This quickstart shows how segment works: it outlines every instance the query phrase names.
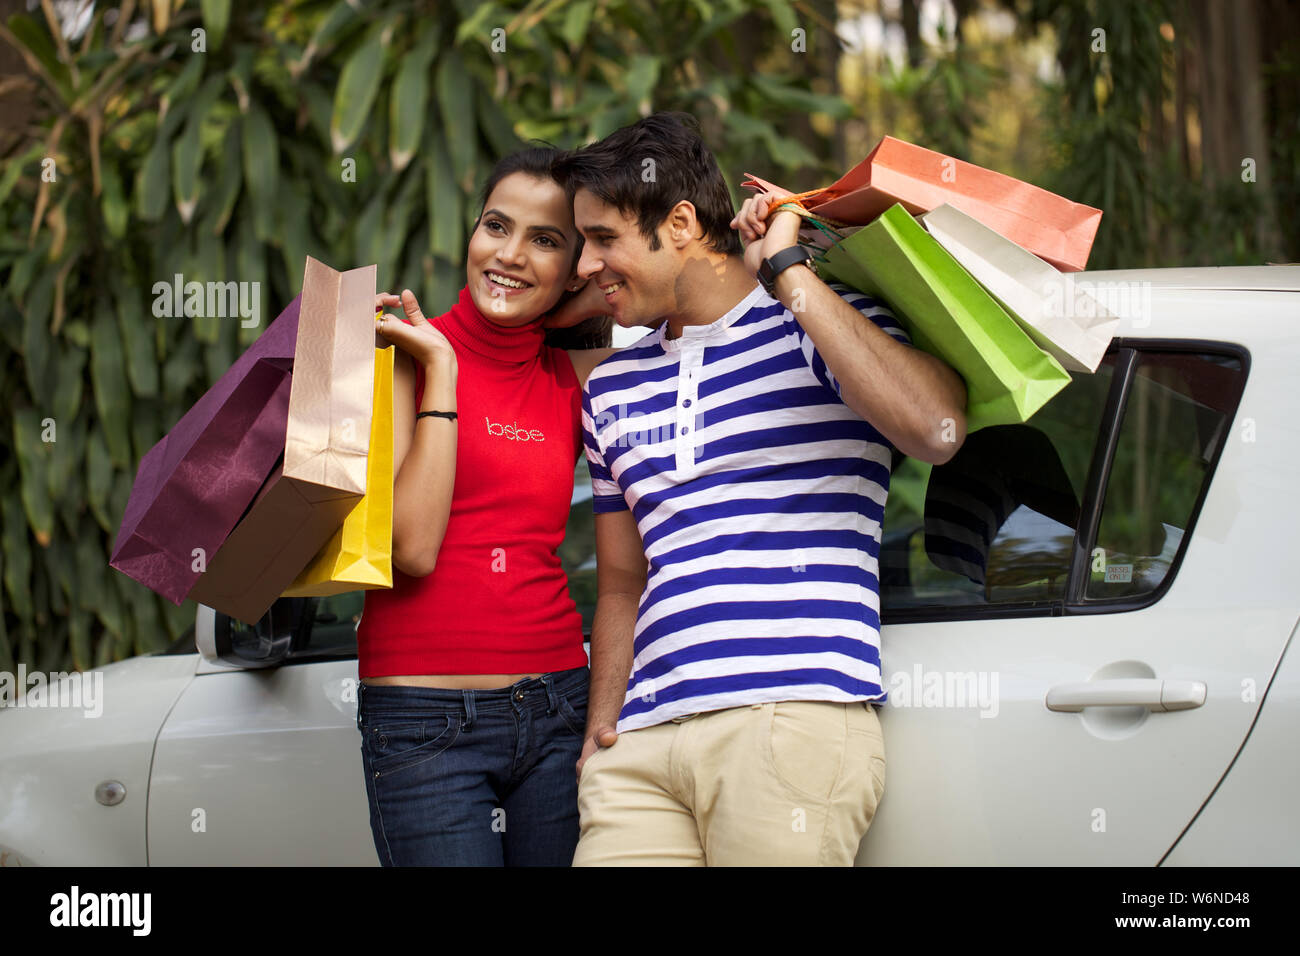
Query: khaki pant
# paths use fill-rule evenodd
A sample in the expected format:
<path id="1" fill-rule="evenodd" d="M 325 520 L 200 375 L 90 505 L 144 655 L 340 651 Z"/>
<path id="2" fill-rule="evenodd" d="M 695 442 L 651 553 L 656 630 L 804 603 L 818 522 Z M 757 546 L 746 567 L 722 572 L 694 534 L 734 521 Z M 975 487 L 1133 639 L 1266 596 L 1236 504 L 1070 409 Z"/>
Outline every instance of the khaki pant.
<path id="1" fill-rule="evenodd" d="M 874 707 L 868 702 L 793 701 L 744 706 L 700 714 L 621 734 L 613 746 L 596 752 L 584 764 L 579 786 L 580 837 L 573 865 L 851 865 L 882 796 L 885 774 L 883 737 Z"/>

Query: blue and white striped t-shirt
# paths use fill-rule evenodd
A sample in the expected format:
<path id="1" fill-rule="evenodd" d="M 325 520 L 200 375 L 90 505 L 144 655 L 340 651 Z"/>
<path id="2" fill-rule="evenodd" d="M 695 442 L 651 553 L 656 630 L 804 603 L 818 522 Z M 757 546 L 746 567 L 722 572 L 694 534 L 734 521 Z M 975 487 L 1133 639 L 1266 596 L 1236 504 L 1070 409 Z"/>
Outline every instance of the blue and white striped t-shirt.
<path id="1" fill-rule="evenodd" d="M 879 648 L 878 556 L 893 446 L 843 402 L 835 378 L 792 313 L 757 286 L 735 308 L 710 324 L 684 327 L 679 339 L 666 340 L 667 325 L 606 359 L 591 372 L 583 392 L 584 437 L 596 513 L 632 509 L 648 559 L 648 574 L 635 625 L 633 667 L 617 729 L 626 732 L 697 712 L 782 700 L 883 700 Z M 835 292 L 899 341 L 911 343 L 893 315 L 876 300 L 834 284 Z"/>

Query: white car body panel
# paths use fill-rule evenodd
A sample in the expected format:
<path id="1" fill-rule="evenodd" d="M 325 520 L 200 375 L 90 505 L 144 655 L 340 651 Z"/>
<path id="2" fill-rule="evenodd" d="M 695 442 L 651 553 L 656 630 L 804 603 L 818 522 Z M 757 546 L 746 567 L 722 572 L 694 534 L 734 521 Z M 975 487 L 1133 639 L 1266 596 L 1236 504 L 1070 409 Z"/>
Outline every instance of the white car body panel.
<path id="1" fill-rule="evenodd" d="M 882 651 L 886 677 L 904 671 L 998 673 L 997 714 L 985 719 L 977 707 L 885 706 L 880 712 L 887 762 L 885 794 L 857 859 L 862 865 L 1057 865 L 1061 863 L 1152 866 L 1159 862 L 1211 793 L 1247 735 L 1259 704 L 1241 701 L 1241 681 L 1247 676 L 1267 679 L 1296 618 L 1293 611 L 1236 612 L 1239 641 L 1224 642 L 1220 619 L 1199 609 L 1157 612 L 1161 604 L 1143 611 L 1118 614 L 886 626 Z M 1147 676 L 1205 681 L 1210 692 L 1204 707 L 1163 713 L 1094 708 L 1078 713 L 1048 712 L 1043 701 L 1052 685 L 1089 680 L 1103 665 L 1127 664 L 1108 676 Z"/>
<path id="2" fill-rule="evenodd" d="M 146 865 L 146 819 L 151 765 L 155 741 L 169 710 L 194 678 L 198 655 L 137 657 L 102 668 L 102 714 L 88 718 L 80 708 L 7 708 L 0 711 L 0 857 L 7 864 L 54 866 Z M 125 786 L 126 798 L 114 806 L 103 806 L 94 799 L 97 785 L 113 779 Z"/>
<path id="3" fill-rule="evenodd" d="M 1300 726 L 1300 653 L 1293 634 L 1288 650 L 1268 692 L 1267 700 L 1246 744 L 1229 773 L 1204 810 L 1165 861 L 1167 865 L 1200 866 L 1233 864 L 1241 866 L 1295 866 L 1300 856 L 1300 817 L 1295 810 L 1300 790 L 1300 760 L 1296 756 L 1296 728 Z M 1270 781 L 1266 787 L 1258 781 Z"/>
<path id="4" fill-rule="evenodd" d="M 369 813 L 356 720 L 356 660 L 293 664 L 261 670 L 214 669 L 197 677 L 168 718 L 159 737 L 150 794 L 149 831 L 150 865 L 379 865 L 369 826 Z"/>

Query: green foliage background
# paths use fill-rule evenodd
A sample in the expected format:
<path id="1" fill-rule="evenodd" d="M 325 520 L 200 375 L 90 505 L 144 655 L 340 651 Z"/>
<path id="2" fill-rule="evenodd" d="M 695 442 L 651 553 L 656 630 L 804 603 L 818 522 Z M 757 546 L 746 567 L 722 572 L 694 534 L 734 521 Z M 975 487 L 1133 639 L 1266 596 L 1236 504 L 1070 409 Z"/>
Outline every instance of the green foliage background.
<path id="1" fill-rule="evenodd" d="M 496 158 L 535 136 L 565 146 L 601 136 L 657 108 L 683 108 L 705 119 L 726 158 L 780 171 L 817 162 L 804 145 L 780 133 L 779 117 L 802 109 L 845 115 L 844 102 L 748 70 L 749 59 L 726 30 L 750 8 L 733 0 L 606 3 L 261 2 L 202 1 L 146 6 L 150 29 L 134 38 L 126 28 L 132 4 L 98 5 L 91 29 L 80 41 L 66 42 L 41 13 L 12 15 L 0 36 L 22 52 L 35 80 L 35 132 L 6 158 L 1 180 L 0 299 L 3 517 L 0 670 L 20 660 L 42 670 L 85 668 L 161 648 L 193 623 L 193 602 L 175 607 L 108 567 L 107 561 L 140 459 L 298 291 L 306 254 L 341 268 L 377 262 L 379 288 L 411 287 L 429 315 L 449 307 L 464 280 L 463 253 L 480 183 Z M 155 319 L 152 286 L 180 272 L 187 281 L 259 282 L 261 327 L 212 316 Z M 774 1 L 758 12 L 763 29 L 794 24 L 795 5 Z M 55 181 L 41 179 L 46 157 L 54 159 Z M 204 28 L 204 52 L 194 51 L 194 29 Z"/>
<path id="2" fill-rule="evenodd" d="M 0 39 L 21 53 L 28 72 L 9 86 L 31 93 L 32 111 L 0 168 L 0 518 L 0 670 L 85 668 L 164 647 L 194 623 L 192 601 L 177 608 L 107 566 L 107 561 L 140 459 L 298 291 L 306 254 L 343 269 L 376 261 L 380 289 L 412 287 L 429 315 L 446 309 L 464 281 L 463 253 L 481 182 L 495 159 L 532 137 L 579 146 L 657 109 L 681 109 L 695 114 L 731 183 L 749 170 L 797 189 L 828 182 L 863 155 L 858 139 L 887 132 L 1000 168 L 1106 209 L 1093 266 L 1157 264 L 1140 243 L 1152 210 L 1147 186 L 1177 219 L 1202 199 L 1191 183 L 1164 178 L 1144 153 L 1141 110 L 1160 80 L 1159 2 L 1153 14 L 1116 1 L 1008 4 L 1021 23 L 1012 41 L 954 43 L 895 72 L 853 80 L 832 40 L 838 5 L 824 0 L 545 0 L 364 3 L 346 0 L 97 2 L 90 30 L 70 41 L 55 27 L 51 4 L 8 18 Z M 1044 26 L 1077 32 L 1102 15 L 1122 17 L 1112 58 L 1066 57 L 1063 81 L 1045 81 L 990 109 L 1005 74 L 998 58 L 1030 43 Z M 179 273 L 188 281 L 258 282 L 262 325 L 244 329 L 237 319 L 154 317 L 152 288 Z M 1211 261 L 1259 261 L 1260 248 L 1235 220 L 1192 252 Z M 1008 110 L 1039 116 L 1043 149 L 1027 157 L 1022 135 L 988 147 Z M 792 31 L 806 28 L 806 54 L 791 50 Z M 196 53 L 194 31 L 202 28 L 205 50 Z M 1238 208 L 1232 195 L 1214 209 Z"/>

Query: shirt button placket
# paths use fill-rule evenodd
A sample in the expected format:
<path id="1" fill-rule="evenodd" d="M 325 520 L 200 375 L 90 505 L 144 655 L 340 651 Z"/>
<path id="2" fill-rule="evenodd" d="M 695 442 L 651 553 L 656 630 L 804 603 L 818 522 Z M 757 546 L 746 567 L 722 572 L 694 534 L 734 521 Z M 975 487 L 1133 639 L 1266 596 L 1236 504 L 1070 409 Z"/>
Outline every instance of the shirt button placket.
<path id="1" fill-rule="evenodd" d="M 676 417 L 676 471 L 680 474 L 692 474 L 696 465 L 696 438 L 694 425 L 697 411 L 697 393 L 703 354 L 703 346 L 684 344 L 679 372 Z"/>

